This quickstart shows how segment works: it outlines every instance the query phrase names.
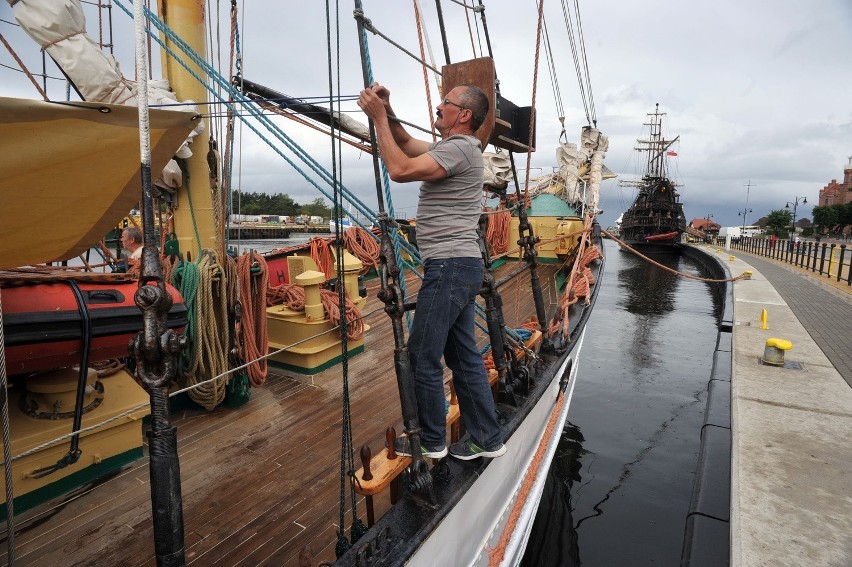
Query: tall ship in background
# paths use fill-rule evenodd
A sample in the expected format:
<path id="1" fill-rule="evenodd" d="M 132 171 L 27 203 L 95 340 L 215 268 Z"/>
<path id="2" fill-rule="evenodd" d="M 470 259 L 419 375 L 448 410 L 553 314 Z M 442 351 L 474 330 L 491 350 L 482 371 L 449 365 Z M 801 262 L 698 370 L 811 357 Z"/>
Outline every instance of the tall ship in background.
<path id="1" fill-rule="evenodd" d="M 635 149 L 645 157 L 645 172 L 640 180 L 621 180 L 619 186 L 638 188 L 638 193 L 629 209 L 621 217 L 620 232 L 622 241 L 633 248 L 648 252 L 675 252 L 679 251 L 683 234 L 686 230 L 686 222 L 676 183 L 669 178 L 668 158 L 678 155 L 670 147 L 679 140 L 679 135 L 668 141 L 662 134 L 662 121 L 665 113 L 659 113 L 659 104 L 656 104 L 655 111 L 647 115 L 652 119 L 646 124 L 650 129 L 649 138 L 637 140 L 638 145 Z"/>

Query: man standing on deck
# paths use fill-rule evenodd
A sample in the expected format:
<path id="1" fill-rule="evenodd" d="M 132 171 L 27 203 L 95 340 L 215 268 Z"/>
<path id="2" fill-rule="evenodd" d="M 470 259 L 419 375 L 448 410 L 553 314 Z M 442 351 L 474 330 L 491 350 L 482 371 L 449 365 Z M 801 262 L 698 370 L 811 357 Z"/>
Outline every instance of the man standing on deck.
<path id="1" fill-rule="evenodd" d="M 412 138 L 399 123 L 388 118 L 394 115 L 389 102 L 390 90 L 375 83 L 360 93 L 358 104 L 375 124 L 379 150 L 392 180 L 396 182 L 421 181 L 417 213 L 417 242 L 424 265 L 424 274 L 408 345 L 414 375 L 423 456 L 440 459 L 446 455 L 446 406 L 441 355 L 451 370 L 463 422 L 470 438 L 453 444 L 449 451 L 452 456 L 464 460 L 486 457 L 499 457 L 506 452 L 486 371 L 474 337 L 475 299 L 482 285 L 484 269 L 477 234 L 483 183 L 482 143 L 473 135 L 488 114 L 489 103 L 485 94 L 476 86 L 459 86 L 451 90 L 437 107 L 435 126 L 441 134 L 442 141 L 430 143 Z M 403 455 L 411 455 L 408 437 L 396 439 L 396 452 Z"/>

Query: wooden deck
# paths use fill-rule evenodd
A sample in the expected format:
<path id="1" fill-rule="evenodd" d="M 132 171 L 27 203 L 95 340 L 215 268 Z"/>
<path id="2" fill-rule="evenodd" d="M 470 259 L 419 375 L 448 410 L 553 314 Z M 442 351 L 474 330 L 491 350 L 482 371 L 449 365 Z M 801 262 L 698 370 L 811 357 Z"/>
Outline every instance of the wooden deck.
<path id="1" fill-rule="evenodd" d="M 339 365 L 313 377 L 283 373 L 271 375 L 263 388 L 253 389 L 250 402 L 237 409 L 219 408 L 212 412 L 184 411 L 171 417 L 178 429 L 187 563 L 198 565 L 297 565 L 300 551 L 310 544 L 315 562 L 333 560 L 339 514 L 342 370 Z M 120 474 L 71 498 L 27 511 L 16 518 L 16 565 L 57 565 L 116 566 L 155 565 L 147 456 Z M 365 351 L 349 361 L 351 410 L 357 469 L 357 448 L 367 442 L 375 451 L 384 445 L 384 429 L 392 424 L 401 432 L 400 406 L 392 360 L 393 337 L 388 320 L 371 288 L 367 322 L 372 327 L 367 336 Z M 502 289 L 507 323 L 516 324 L 534 312 L 527 276 L 522 276 L 520 287 Z M 555 302 L 551 280 L 552 265 L 540 269 L 547 303 Z M 377 518 L 390 506 L 386 493 L 374 498 Z M 364 501 L 359 497 L 358 514 L 366 524 Z M 347 532 L 352 513 L 347 510 L 346 519 Z M 2 543 L 2 560 L 5 564 L 6 548 Z"/>

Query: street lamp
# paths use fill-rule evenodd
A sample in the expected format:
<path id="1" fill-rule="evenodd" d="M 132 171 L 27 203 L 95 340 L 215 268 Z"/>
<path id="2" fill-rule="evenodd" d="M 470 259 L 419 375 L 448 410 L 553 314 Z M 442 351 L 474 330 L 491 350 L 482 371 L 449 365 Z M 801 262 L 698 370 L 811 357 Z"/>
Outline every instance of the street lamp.
<path id="1" fill-rule="evenodd" d="M 704 226 L 705 238 L 705 242 L 711 242 L 710 232 L 712 227 L 712 222 L 710 219 L 714 218 L 712 214 L 707 214 L 704 218 L 707 222 Z"/>
<path id="2" fill-rule="evenodd" d="M 797 214 L 797 207 L 801 199 L 801 204 L 807 204 L 807 200 L 806 197 L 795 197 L 793 204 L 793 217 L 792 228 L 790 238 L 792 240 L 796 231 L 795 225 Z M 787 201 L 785 207 L 785 208 L 790 209 L 791 202 Z"/>
<path id="3" fill-rule="evenodd" d="M 745 208 L 745 209 L 739 212 L 738 211 L 738 216 L 742 216 L 743 218 L 741 236 L 744 236 L 745 234 L 746 218 L 747 214 L 753 212 L 753 210 L 749 208 Z"/>

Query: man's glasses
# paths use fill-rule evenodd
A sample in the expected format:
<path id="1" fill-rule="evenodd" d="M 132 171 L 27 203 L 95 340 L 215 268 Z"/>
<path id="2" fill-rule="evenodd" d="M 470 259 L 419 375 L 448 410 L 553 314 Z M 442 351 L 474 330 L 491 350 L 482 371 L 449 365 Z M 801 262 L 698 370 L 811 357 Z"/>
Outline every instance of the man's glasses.
<path id="1" fill-rule="evenodd" d="M 456 107 L 460 109 L 461 110 L 467 110 L 468 108 L 456 103 L 449 100 L 445 98 L 442 102 L 444 106 L 445 105 L 449 105 L 448 104 Z"/>

